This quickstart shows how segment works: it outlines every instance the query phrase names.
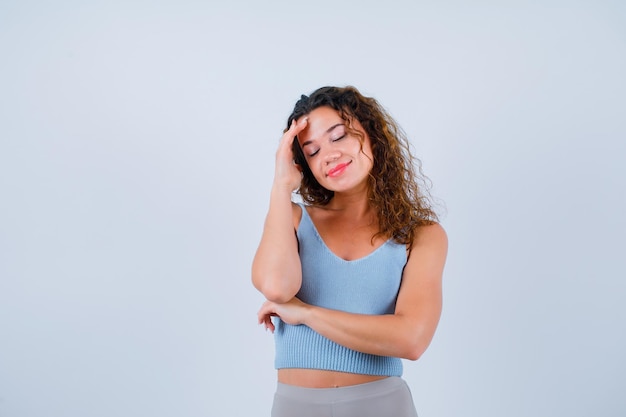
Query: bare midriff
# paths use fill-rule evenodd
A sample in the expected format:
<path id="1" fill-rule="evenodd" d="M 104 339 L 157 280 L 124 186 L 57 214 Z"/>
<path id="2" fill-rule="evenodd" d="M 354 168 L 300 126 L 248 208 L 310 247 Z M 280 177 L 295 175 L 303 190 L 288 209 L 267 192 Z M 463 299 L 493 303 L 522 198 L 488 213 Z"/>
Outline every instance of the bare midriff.
<path id="1" fill-rule="evenodd" d="M 335 388 L 361 384 L 371 382 L 382 379 L 387 378 L 387 376 L 367 375 L 348 373 L 335 371 L 312 369 L 288 368 L 278 369 L 278 380 L 280 383 L 308 388 Z"/>

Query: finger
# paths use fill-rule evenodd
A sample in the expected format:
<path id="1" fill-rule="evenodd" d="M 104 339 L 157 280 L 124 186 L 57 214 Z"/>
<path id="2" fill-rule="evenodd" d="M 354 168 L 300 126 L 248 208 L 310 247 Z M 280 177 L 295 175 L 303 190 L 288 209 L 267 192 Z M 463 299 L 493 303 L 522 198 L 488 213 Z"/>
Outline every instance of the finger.
<path id="1" fill-rule="evenodd" d="M 273 334 L 274 333 L 275 327 L 271 319 L 271 316 L 266 316 L 265 323 L 265 328 L 270 330 Z"/>
<path id="2" fill-rule="evenodd" d="M 274 307 L 273 309 L 273 304 L 269 301 L 265 301 L 257 313 L 258 322 L 259 324 L 263 323 L 264 320 L 266 316 L 273 314 L 275 314 Z"/>
<path id="3" fill-rule="evenodd" d="M 266 330 L 270 330 L 273 334 L 275 327 L 271 319 L 272 316 L 277 316 L 274 314 L 266 314 L 259 318 L 259 324 L 263 324 Z"/>
<path id="4" fill-rule="evenodd" d="M 294 130 L 294 135 L 296 135 L 300 132 L 305 129 L 308 124 L 308 117 L 303 117 L 294 124 L 292 122 L 292 126 L 289 128 Z"/>
<path id="5" fill-rule="evenodd" d="M 266 322 L 267 318 L 270 314 L 269 312 L 264 311 L 264 309 L 261 309 L 257 314 L 258 324 L 262 324 Z"/>
<path id="6" fill-rule="evenodd" d="M 285 131 L 287 132 L 292 131 L 298 132 L 305 128 L 308 123 L 308 117 L 303 117 L 297 120 L 295 118 L 291 123 L 289 128 Z"/>
<path id="7" fill-rule="evenodd" d="M 304 117 L 297 121 L 293 120 L 289 128 L 283 135 L 281 142 L 281 146 L 291 146 L 291 144 L 298 133 L 305 129 L 308 123 L 308 118 Z"/>

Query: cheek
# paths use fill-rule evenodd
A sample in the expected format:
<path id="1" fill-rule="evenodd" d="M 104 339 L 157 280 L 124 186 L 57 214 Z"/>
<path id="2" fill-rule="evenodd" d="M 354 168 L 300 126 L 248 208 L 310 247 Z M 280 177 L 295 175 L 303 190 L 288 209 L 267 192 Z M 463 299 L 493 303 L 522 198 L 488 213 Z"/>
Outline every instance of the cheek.
<path id="1" fill-rule="evenodd" d="M 308 166 L 310 174 L 308 174 L 313 176 L 317 182 L 320 182 L 321 174 L 320 175 L 321 170 L 318 165 L 313 161 L 306 160 L 306 162 Z"/>
<path id="2" fill-rule="evenodd" d="M 373 151 L 369 143 L 365 142 L 366 143 L 359 143 L 359 153 L 364 157 L 370 160 L 373 160 Z"/>

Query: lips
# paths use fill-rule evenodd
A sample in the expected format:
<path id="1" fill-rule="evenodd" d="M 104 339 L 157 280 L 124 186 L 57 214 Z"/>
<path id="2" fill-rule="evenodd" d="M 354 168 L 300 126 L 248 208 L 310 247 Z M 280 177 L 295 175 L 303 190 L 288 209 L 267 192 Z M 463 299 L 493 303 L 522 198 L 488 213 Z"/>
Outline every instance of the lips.
<path id="1" fill-rule="evenodd" d="M 342 174 L 350 163 L 352 162 L 350 161 L 351 162 L 341 163 L 339 164 L 334 167 L 327 172 L 327 176 L 330 177 L 336 177 Z"/>

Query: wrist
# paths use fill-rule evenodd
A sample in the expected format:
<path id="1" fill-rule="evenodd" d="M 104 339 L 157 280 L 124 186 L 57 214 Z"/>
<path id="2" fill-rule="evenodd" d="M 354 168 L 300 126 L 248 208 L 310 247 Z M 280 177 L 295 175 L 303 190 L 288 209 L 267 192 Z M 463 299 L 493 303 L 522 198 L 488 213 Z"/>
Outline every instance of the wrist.
<path id="1" fill-rule="evenodd" d="M 316 312 L 318 309 L 317 307 L 309 304 L 305 304 L 304 307 L 304 311 L 302 324 L 307 325 L 305 326 L 311 327 L 314 321 Z"/>
<path id="2" fill-rule="evenodd" d="M 291 201 L 291 196 L 293 192 L 295 189 L 291 186 L 288 184 L 275 183 L 272 186 L 271 191 L 271 195 L 274 196 L 281 196 L 285 197 L 286 195 Z"/>

